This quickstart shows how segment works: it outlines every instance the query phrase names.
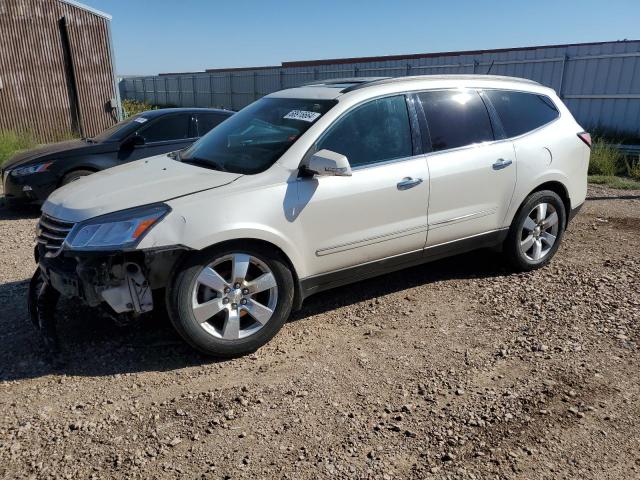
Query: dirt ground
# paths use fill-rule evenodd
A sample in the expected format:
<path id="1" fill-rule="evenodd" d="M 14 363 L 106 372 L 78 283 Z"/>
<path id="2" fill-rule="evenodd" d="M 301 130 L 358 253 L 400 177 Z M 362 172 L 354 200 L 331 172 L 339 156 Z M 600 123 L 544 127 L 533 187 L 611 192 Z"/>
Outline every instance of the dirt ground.
<path id="1" fill-rule="evenodd" d="M 0 478 L 383 478 L 413 478 L 640 479 L 640 191 L 617 191 L 593 186 L 583 211 L 570 226 L 558 255 L 548 267 L 533 273 L 514 274 L 504 267 L 498 254 L 480 251 L 330 291 L 311 298 L 272 342 L 253 355 L 221 363 L 198 355 L 181 343 L 165 318 L 149 318 L 130 327 L 119 327 L 91 310 L 66 302 L 58 324 L 68 365 L 57 370 L 46 362 L 40 342 L 26 318 L 26 283 L 34 268 L 31 243 L 36 219 L 0 212 Z"/>

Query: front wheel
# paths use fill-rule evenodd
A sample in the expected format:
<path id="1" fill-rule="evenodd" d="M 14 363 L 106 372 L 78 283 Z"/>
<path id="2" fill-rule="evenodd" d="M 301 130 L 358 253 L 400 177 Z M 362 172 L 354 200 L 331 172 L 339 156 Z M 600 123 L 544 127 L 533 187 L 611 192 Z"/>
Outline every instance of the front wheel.
<path id="1" fill-rule="evenodd" d="M 95 172 L 88 170 L 75 170 L 68 173 L 64 176 L 61 182 L 61 186 L 63 186 L 73 182 L 83 177 L 88 176 Z"/>
<path id="2" fill-rule="evenodd" d="M 167 291 L 167 304 L 171 322 L 186 342 L 203 353 L 219 357 L 234 357 L 255 351 L 277 334 L 289 316 L 293 303 L 294 287 L 293 276 L 286 263 L 277 253 L 267 248 L 258 246 L 246 248 L 225 248 L 198 252 L 189 257 L 179 269 L 171 286 Z"/>
<path id="3" fill-rule="evenodd" d="M 554 191 L 539 191 L 532 194 L 528 197 L 513 220 L 507 239 L 505 240 L 504 251 L 511 265 L 519 271 L 528 271 L 540 268 L 548 263 L 558 250 L 566 225 L 566 211 L 562 200 Z"/>

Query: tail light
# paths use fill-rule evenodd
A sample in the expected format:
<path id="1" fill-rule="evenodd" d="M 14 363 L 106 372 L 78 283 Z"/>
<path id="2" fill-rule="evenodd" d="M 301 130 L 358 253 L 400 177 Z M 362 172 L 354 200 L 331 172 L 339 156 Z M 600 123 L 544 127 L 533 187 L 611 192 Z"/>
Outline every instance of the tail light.
<path id="1" fill-rule="evenodd" d="M 587 132 L 583 132 L 585 131 L 578 133 L 577 135 L 590 149 L 592 145 L 592 140 L 590 134 Z"/>

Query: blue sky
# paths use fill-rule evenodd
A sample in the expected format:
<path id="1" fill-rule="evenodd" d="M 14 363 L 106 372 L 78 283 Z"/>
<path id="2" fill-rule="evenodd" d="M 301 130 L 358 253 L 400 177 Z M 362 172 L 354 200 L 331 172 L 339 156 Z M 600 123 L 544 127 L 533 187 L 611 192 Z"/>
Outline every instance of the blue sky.
<path id="1" fill-rule="evenodd" d="M 153 74 L 161 72 L 201 71 L 207 68 L 277 65 L 283 61 L 497 48 L 548 44 L 637 39 L 640 35 L 640 0 L 580 1 L 556 0 L 469 1 L 335 0 L 296 1 L 284 0 L 236 0 L 223 2 L 210 0 L 83 0 L 85 4 L 111 14 L 118 74 Z"/>

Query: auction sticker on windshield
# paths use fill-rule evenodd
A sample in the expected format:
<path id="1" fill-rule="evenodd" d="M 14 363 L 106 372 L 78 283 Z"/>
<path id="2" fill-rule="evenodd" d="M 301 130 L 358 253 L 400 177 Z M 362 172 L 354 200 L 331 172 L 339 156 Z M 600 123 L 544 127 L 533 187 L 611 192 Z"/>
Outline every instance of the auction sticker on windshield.
<path id="1" fill-rule="evenodd" d="M 148 121 L 148 119 L 144 117 L 139 117 L 133 120 L 135 121 L 142 124 Z"/>
<path id="2" fill-rule="evenodd" d="M 291 110 L 288 114 L 284 116 L 284 119 L 291 119 L 304 121 L 308 122 L 312 122 L 318 118 L 321 114 L 320 113 L 300 110 Z"/>

